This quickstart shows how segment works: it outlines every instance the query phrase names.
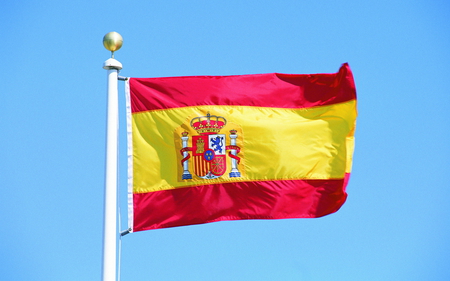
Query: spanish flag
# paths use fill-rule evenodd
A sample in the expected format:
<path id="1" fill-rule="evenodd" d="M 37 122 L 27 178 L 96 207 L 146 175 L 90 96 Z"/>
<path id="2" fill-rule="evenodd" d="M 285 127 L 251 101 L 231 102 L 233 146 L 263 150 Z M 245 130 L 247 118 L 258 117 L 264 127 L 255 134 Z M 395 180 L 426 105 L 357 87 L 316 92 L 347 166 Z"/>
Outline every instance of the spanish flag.
<path id="1" fill-rule="evenodd" d="M 129 78 L 126 83 L 128 131 L 129 179 L 129 225 L 131 232 L 228 220 L 257 219 L 310 218 L 324 216 L 337 211 L 347 199 L 346 187 L 352 166 L 356 112 L 356 93 L 353 76 L 348 64 L 343 64 L 337 73 L 327 74 L 282 74 L 278 73 L 228 76 L 203 76 L 156 78 Z"/>

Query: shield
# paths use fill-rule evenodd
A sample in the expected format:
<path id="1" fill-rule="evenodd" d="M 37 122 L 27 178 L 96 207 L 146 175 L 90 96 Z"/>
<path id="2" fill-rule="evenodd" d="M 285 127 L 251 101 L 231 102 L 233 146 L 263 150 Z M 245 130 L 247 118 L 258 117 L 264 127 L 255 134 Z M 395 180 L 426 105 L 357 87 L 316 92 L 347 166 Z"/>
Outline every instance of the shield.
<path id="1" fill-rule="evenodd" d="M 200 135 L 192 137 L 193 147 L 192 151 L 194 168 L 194 172 L 197 176 L 201 178 L 210 179 L 217 178 L 223 175 L 226 171 L 226 145 L 226 136 L 223 134 L 211 134 L 207 135 Z"/>

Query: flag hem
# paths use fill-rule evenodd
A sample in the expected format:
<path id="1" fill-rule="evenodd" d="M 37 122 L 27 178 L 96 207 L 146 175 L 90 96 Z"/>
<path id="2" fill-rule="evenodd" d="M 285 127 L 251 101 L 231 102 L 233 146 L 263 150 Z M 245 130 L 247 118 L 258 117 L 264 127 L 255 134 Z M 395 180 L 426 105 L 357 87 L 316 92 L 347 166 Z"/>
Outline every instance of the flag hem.
<path id="1" fill-rule="evenodd" d="M 128 192 L 127 196 L 128 208 L 128 229 L 133 232 L 134 213 L 133 202 L 133 154 L 132 131 L 132 123 L 131 106 L 130 93 L 129 80 L 125 80 L 125 89 L 126 111 L 127 135 L 127 150 L 128 172 Z"/>

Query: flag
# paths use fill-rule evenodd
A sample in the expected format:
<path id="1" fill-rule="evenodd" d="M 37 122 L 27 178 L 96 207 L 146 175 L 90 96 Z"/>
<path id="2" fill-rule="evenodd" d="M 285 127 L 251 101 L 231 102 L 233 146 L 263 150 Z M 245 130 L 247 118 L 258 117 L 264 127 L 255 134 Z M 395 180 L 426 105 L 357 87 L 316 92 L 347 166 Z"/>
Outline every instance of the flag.
<path id="1" fill-rule="evenodd" d="M 129 78 L 125 85 L 127 97 L 129 189 L 129 226 L 132 231 L 137 231 L 229 220 L 254 219 L 314 218 L 337 212 L 347 198 L 346 187 L 351 172 L 356 114 L 356 93 L 353 76 L 348 64 L 343 64 L 337 73 L 325 74 L 282 74 L 278 73 L 250 75 L 174 77 L 160 78 Z"/>

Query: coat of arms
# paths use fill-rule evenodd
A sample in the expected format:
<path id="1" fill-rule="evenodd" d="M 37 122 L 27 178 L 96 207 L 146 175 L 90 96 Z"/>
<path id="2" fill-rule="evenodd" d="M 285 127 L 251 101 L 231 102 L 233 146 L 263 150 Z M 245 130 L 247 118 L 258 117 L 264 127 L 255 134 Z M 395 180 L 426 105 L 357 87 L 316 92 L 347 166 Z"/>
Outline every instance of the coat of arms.
<path id="1" fill-rule="evenodd" d="M 237 130 L 230 130 L 229 139 L 230 137 L 230 145 L 226 146 L 227 140 L 227 134 L 220 134 L 220 130 L 225 126 L 227 122 L 225 118 L 220 116 L 212 115 L 208 112 L 207 116 L 196 117 L 191 120 L 190 125 L 199 135 L 192 136 L 192 147 L 188 146 L 189 137 L 187 132 L 183 132 L 181 138 L 183 147 L 180 152 L 183 156 L 181 163 L 183 167 L 182 180 L 192 179 L 192 175 L 189 169 L 189 165 L 197 177 L 205 179 L 213 179 L 218 178 L 225 174 L 227 170 L 227 156 L 226 151 L 228 151 L 228 155 L 231 159 L 231 170 L 228 177 L 241 177 L 238 167 L 240 159 L 237 155 L 241 150 L 236 144 L 237 134 Z M 191 156 L 189 152 L 193 155 L 190 161 Z"/>

